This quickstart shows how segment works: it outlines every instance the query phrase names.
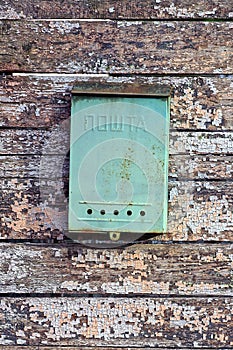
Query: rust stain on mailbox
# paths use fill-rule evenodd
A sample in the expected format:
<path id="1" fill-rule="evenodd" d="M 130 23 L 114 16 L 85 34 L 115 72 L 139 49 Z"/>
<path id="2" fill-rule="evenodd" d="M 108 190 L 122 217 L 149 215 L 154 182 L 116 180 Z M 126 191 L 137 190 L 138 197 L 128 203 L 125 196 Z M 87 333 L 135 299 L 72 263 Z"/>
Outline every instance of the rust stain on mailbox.
<path id="1" fill-rule="evenodd" d="M 105 87 L 96 89 L 92 87 L 78 87 L 73 90 L 71 122 L 70 161 L 69 227 L 69 232 L 73 239 L 78 232 L 109 233 L 111 239 L 118 239 L 121 233 L 136 233 L 141 235 L 147 232 L 161 233 L 166 231 L 167 215 L 167 185 L 169 118 L 169 90 L 165 88 L 155 89 L 140 89 L 140 87 L 112 87 Z"/>

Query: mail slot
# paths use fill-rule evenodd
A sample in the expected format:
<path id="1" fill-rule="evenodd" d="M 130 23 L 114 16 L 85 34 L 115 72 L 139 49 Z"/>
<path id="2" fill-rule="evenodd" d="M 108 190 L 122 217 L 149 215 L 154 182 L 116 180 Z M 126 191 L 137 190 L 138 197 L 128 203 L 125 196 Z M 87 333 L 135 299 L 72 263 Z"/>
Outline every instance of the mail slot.
<path id="1" fill-rule="evenodd" d="M 140 235 L 150 232 L 155 233 L 161 233 L 166 231 L 167 217 L 167 205 L 168 197 L 167 193 L 168 161 L 169 109 L 169 97 L 167 92 L 160 95 L 148 93 L 112 92 L 98 90 L 88 91 L 76 88 L 73 92 L 72 98 L 71 121 L 70 154 L 69 207 L 69 233 L 74 238 L 76 233 L 107 233 L 112 240 L 118 240 L 121 234 L 133 233 Z"/>

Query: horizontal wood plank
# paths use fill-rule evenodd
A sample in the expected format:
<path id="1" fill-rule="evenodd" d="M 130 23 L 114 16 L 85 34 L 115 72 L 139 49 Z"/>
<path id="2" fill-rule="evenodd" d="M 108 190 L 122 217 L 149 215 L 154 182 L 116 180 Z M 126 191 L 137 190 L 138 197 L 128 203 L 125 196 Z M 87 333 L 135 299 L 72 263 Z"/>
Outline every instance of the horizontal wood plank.
<path id="1" fill-rule="evenodd" d="M 127 347 L 129 346 L 124 347 L 120 347 L 116 346 L 112 347 L 107 346 L 96 346 L 92 344 L 91 346 L 70 346 L 62 346 L 56 345 L 56 350 L 107 350 L 148 350 L 157 349 L 157 347 L 139 347 L 136 345 L 133 347 Z M 27 346 L 26 350 L 52 350 L 54 349 L 50 346 L 36 345 L 32 346 Z M 1 346 L 0 344 L 0 349 L 3 350 L 25 350 L 25 346 L 11 346 L 7 345 Z M 193 348 L 178 348 L 181 350 L 190 350 Z M 163 350 L 170 350 L 170 348 L 163 347 Z M 205 348 L 205 350 L 215 350 L 210 348 L 209 348 Z M 224 350 L 228 350 L 230 349 L 226 349 Z"/>
<path id="2" fill-rule="evenodd" d="M 228 180 L 232 180 L 233 176 L 233 156 L 213 156 L 209 155 L 209 156 L 172 155 L 171 155 L 169 159 L 169 177 L 178 180 L 197 180 L 201 179 L 210 180 L 223 179 Z"/>
<path id="3" fill-rule="evenodd" d="M 71 346 L 63 345 L 65 346 L 56 345 L 56 350 L 108 350 L 145 350 L 158 349 L 158 347 L 138 347 L 136 344 L 134 347 L 124 346 L 123 345 L 120 347 L 116 346 L 112 347 L 108 346 L 98 346 L 91 344 L 93 345 L 87 346 L 74 346 L 76 345 Z M 26 350 L 52 350 L 54 349 L 50 346 L 42 345 L 36 345 L 32 346 L 27 346 Z M 18 346 L 20 345 L 13 346 L 7 345 L 1 346 L 0 344 L 0 349 L 3 350 L 25 350 L 25 346 Z M 178 348 L 181 350 L 192 350 L 192 348 Z M 163 350 L 170 350 L 170 348 L 163 347 Z M 215 350 L 212 348 L 205 348 L 205 350 Z M 224 350 L 228 350 L 230 349 L 226 349 Z"/>
<path id="4" fill-rule="evenodd" d="M 224 179 L 227 181 L 232 180 L 233 174 L 233 156 L 216 155 L 198 155 L 194 156 L 190 155 L 171 155 L 169 158 L 169 175 L 170 179 L 183 180 L 199 180 L 197 179 L 214 180 Z M 47 178 L 56 178 L 61 175 L 55 170 L 59 167 L 59 164 L 63 164 L 63 175 L 64 179 L 69 177 L 69 160 L 68 158 L 64 160 L 64 157 L 59 155 L 47 157 L 48 163 L 44 164 L 40 155 L 36 155 L 14 156 L 9 155 L 5 156 L 0 156 L 0 162 L 1 166 L 0 171 L 0 177 L 13 178 L 40 178 L 38 177 Z M 54 166 L 45 166 L 48 164 L 52 164 Z"/>
<path id="5" fill-rule="evenodd" d="M 70 128 L 68 122 L 50 130 L 28 129 L 0 129 L 0 155 L 34 155 L 39 154 L 45 156 L 52 154 L 66 155 L 69 150 L 69 142 Z M 169 137 L 170 138 L 169 151 L 171 155 L 179 154 L 200 155 L 233 155 L 233 131 L 225 132 L 217 132 L 171 131 Z"/>
<path id="6" fill-rule="evenodd" d="M 70 346 L 62 346 L 56 345 L 56 350 L 107 350 L 146 350 L 157 349 L 157 347 L 139 347 L 136 345 L 133 347 L 127 347 L 129 346 L 124 347 L 120 347 L 116 346 L 112 347 L 106 346 L 108 347 L 102 346 L 96 346 L 92 344 L 91 346 Z M 29 346 L 27 345 L 26 349 L 29 350 L 52 350 L 54 349 L 50 346 L 46 346 L 40 345 Z M 3 350 L 25 350 L 25 346 L 18 346 L 20 345 L 13 346 L 5 345 L 1 346 L 0 344 L 0 349 Z M 190 350 L 193 348 L 178 348 L 181 350 Z M 170 348 L 163 347 L 163 350 L 170 350 Z M 215 350 L 210 348 L 209 348 L 205 348 L 205 350 Z M 230 349 L 226 349 L 224 350 L 228 350 Z"/>
<path id="7" fill-rule="evenodd" d="M 132 295 L 136 294 L 151 295 L 175 295 L 204 296 L 209 295 L 218 296 L 231 295 L 233 252 L 233 245 L 227 244 L 162 244 L 148 245 L 140 244 L 114 250 L 92 249 L 78 246 L 74 244 L 44 246 L 28 244 L 8 244 L 0 243 L 1 258 L 0 267 L 0 293 L 60 293 L 84 295 L 91 294 L 101 294 Z"/>
<path id="8" fill-rule="evenodd" d="M 145 347 L 141 348 L 136 345 L 133 347 L 128 347 L 127 345 L 123 347 L 123 345 L 120 347 L 116 347 L 114 346 L 113 348 L 108 346 L 98 346 L 94 345 L 90 346 L 85 346 L 83 347 L 78 345 L 70 346 L 65 345 L 63 346 L 56 345 L 56 350 L 147 350 L 156 349 L 159 347 Z M 34 345 L 30 346 L 27 346 L 27 350 L 52 350 L 51 346 L 41 345 Z M 25 346 L 15 345 L 17 346 L 4 345 L 4 349 L 9 350 L 25 350 Z M 191 350 L 192 348 L 189 349 L 185 347 L 179 347 L 180 350 Z M 173 348 L 163 347 L 163 350 L 173 350 Z M 212 348 L 204 348 L 207 350 L 215 350 Z"/>
<path id="9" fill-rule="evenodd" d="M 2 34 L 0 71 L 43 72 L 76 73 L 166 73 L 193 73 L 197 74 L 206 73 L 232 73 L 233 65 L 233 56 L 232 39 L 233 27 L 231 22 L 159 22 L 95 21 L 10 21 L 4 20 L 1 24 L 0 30 Z"/>
<path id="10" fill-rule="evenodd" d="M 113 348 L 108 346 L 87 346 L 83 347 L 78 345 L 76 346 L 65 346 L 67 345 L 62 346 L 56 345 L 56 350 L 148 350 L 155 349 L 155 347 L 147 347 L 139 348 L 139 347 L 135 345 L 135 347 L 127 347 L 129 346 L 122 347 L 124 346 L 118 347 L 119 346 Z M 30 346 L 27 346 L 27 350 L 54 350 L 49 346 L 43 346 L 34 345 Z M 8 346 L 4 345 L 4 349 L 9 350 L 25 350 L 25 346 L 18 346 L 20 345 L 13 346 Z M 191 350 L 191 348 L 189 349 L 183 347 L 178 349 L 182 350 Z M 173 348 L 164 348 L 163 346 L 163 350 L 173 350 Z M 213 350 L 215 349 L 207 348 L 209 349 L 205 348 L 207 350 Z"/>
<path id="11" fill-rule="evenodd" d="M 2 0 L 0 8 L 0 17 L 12 19 L 27 18 L 74 18 L 124 18 L 128 19 L 133 18 L 143 19 L 186 18 L 232 18 L 232 2 L 228 0 L 214 0 L 206 2 L 202 0 L 199 1 L 195 0 L 191 3 L 187 0 L 178 0 L 175 3 L 169 0 L 162 1 L 144 0 L 143 3 L 139 0 L 129 1 L 122 0 L 118 1 L 110 0 L 94 1 L 78 0 L 80 1 L 71 0 L 64 2 L 60 0 L 55 0 L 51 1 L 47 0 L 34 0 L 33 2 L 28 0 L 23 3 L 10 0 Z"/>
<path id="12" fill-rule="evenodd" d="M 141 86 L 147 84 L 147 86 L 153 86 L 157 84 L 164 85 L 171 87 L 172 91 L 171 100 L 171 128 L 176 129 L 205 130 L 233 130 L 233 91 L 231 85 L 232 82 L 231 77 L 226 76 L 210 77 L 171 77 L 167 76 L 159 77 L 142 78 L 128 77 L 105 77 L 97 76 L 97 78 L 85 76 L 81 77 L 75 76 L 48 76 L 44 75 L 36 76 L 30 75 L 28 76 L 6 76 L 0 79 L 0 107 L 1 115 L 0 126 L 9 127 L 48 127 L 57 125 L 70 117 L 71 91 L 74 85 L 85 84 L 95 84 L 104 83 L 110 86 L 119 85 L 131 85 L 133 90 L 136 83 Z"/>
<path id="13" fill-rule="evenodd" d="M 37 344 L 50 345 L 69 345 L 136 346 L 139 342 L 145 346 L 176 347 L 203 347 L 211 346 L 217 348 L 232 345 L 232 305 L 232 300 L 228 298 L 138 298 L 65 298 L 2 298 L 0 314 L 3 322 L 0 327 L 2 336 L 0 341 L 2 345 L 6 344 L 33 345 Z"/>
<path id="14" fill-rule="evenodd" d="M 41 180 L 40 182 L 36 179 L 0 179 L 2 187 L 0 208 L 2 215 L 0 234 L 1 238 L 14 238 L 16 239 L 37 238 L 41 239 L 52 238 L 64 239 L 62 234 L 67 228 L 67 183 L 64 185 L 63 181 Z M 169 196 L 168 233 L 157 238 L 165 241 L 170 240 L 210 240 L 219 241 L 232 239 L 233 221 L 233 190 L 232 181 L 225 182 L 225 181 L 210 182 L 206 181 L 188 181 L 184 182 L 172 181 L 169 184 Z M 93 243 L 96 238 L 87 236 L 87 241 L 93 238 Z"/>

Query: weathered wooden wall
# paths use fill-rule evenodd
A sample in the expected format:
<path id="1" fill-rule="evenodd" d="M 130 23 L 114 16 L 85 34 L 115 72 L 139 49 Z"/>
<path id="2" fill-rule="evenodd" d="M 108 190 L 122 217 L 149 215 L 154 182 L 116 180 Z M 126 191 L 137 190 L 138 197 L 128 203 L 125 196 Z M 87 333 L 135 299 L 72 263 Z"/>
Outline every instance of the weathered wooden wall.
<path id="1" fill-rule="evenodd" d="M 186 19 L 201 19 L 205 18 L 222 19 L 229 19 L 233 17 L 232 10 L 232 2 L 227 0 L 211 0 L 207 2 L 204 0 L 195 0 L 191 2 L 188 0 L 177 0 L 173 2 L 166 0 L 162 1 L 146 0 L 142 1 L 138 0 L 131 1 L 123 0 L 113 1 L 115 0 L 69 0 L 65 2 L 58 0 L 43 0 L 33 0 L 35 1 L 25 0 L 23 3 L 10 0 L 1 0 L 1 18 L 19 19 L 22 18 L 30 19 L 28 18 L 69 18 L 102 18 L 104 19 L 109 18 L 114 19 L 118 18 L 127 19 L 162 19 L 166 18 L 173 19 L 181 18 Z"/>
<path id="2" fill-rule="evenodd" d="M 1 25 L 0 73 L 0 181 L 1 189 L 0 252 L 0 348 L 10 350 L 93 349 L 112 350 L 161 348 L 165 349 L 218 348 L 233 348 L 232 291 L 233 175 L 233 94 L 232 90 L 233 58 L 232 40 L 233 30 L 233 0 L 186 1 L 154 0 L 137 1 L 88 0 L 48 0 L 22 1 L 2 0 L 0 4 Z M 132 245 L 115 249 L 94 249 L 69 242 L 41 206 L 41 185 L 53 197 L 58 185 L 52 169 L 44 169 L 41 176 L 40 162 L 46 145 L 59 125 L 69 119 L 71 90 L 77 82 L 100 82 L 128 84 L 137 80 L 142 84 L 159 84 L 172 86 L 170 140 L 168 233 L 144 239 Z M 56 155 L 47 154 L 51 164 L 59 164 L 62 160 L 63 145 L 67 141 L 65 135 Z M 68 165 L 68 161 L 64 165 L 64 182 L 67 193 Z M 57 220 L 64 220 L 65 212 L 59 214 Z"/>

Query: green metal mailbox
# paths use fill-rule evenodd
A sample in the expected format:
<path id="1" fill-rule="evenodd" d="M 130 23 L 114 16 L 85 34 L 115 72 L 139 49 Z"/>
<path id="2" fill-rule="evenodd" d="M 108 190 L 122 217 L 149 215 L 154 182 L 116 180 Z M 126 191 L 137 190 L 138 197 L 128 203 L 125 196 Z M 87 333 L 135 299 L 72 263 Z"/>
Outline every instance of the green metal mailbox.
<path id="1" fill-rule="evenodd" d="M 98 89 L 86 91 L 82 88 L 75 88 L 72 97 L 70 152 L 69 216 L 69 232 L 73 239 L 76 233 L 81 232 L 93 233 L 100 232 L 109 233 L 111 240 L 118 240 L 121 233 L 134 233 L 140 236 L 148 232 L 161 233 L 166 231 L 168 193 L 168 147 L 169 125 L 169 91 L 150 92 L 137 92 L 131 93 L 129 89 L 125 91 L 109 91 Z"/>

